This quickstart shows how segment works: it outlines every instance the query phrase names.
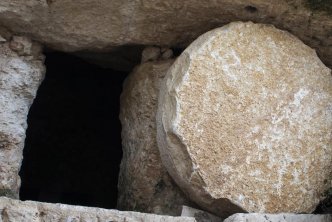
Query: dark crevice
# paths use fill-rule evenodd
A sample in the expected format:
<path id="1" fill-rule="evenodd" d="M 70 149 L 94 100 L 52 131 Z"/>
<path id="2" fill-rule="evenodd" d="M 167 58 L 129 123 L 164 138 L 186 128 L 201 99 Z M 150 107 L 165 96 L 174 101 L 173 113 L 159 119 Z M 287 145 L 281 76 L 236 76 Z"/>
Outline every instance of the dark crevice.
<path id="1" fill-rule="evenodd" d="M 258 11 L 258 9 L 256 7 L 252 6 L 248 5 L 250 6 L 246 6 L 245 9 L 247 12 L 254 13 Z"/>
<path id="2" fill-rule="evenodd" d="M 47 202 L 57 202 L 69 204 L 109 208 L 116 208 L 117 192 L 117 181 L 122 154 L 121 141 L 121 127 L 119 119 L 119 99 L 122 89 L 122 85 L 127 73 L 119 72 L 108 69 L 104 69 L 67 54 L 52 52 L 54 53 L 46 53 L 46 65 L 47 71 L 45 79 L 39 89 L 35 100 L 28 115 L 28 126 L 24 152 L 24 158 L 20 173 L 22 184 L 20 192 L 20 199 Z"/>
<path id="3" fill-rule="evenodd" d="M 171 48 L 173 52 L 174 57 L 176 57 L 180 56 L 185 49 L 186 48 L 175 47 L 173 48 Z"/>

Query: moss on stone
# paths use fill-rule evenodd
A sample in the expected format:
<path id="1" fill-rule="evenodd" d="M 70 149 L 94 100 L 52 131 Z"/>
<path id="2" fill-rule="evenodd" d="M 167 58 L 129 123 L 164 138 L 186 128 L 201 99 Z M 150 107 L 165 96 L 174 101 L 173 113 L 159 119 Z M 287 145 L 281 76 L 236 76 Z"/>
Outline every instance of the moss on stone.
<path id="1" fill-rule="evenodd" d="M 332 15 L 332 0 L 307 0 L 307 5 L 311 10 L 318 11 L 322 11 L 327 13 L 331 15 Z"/>

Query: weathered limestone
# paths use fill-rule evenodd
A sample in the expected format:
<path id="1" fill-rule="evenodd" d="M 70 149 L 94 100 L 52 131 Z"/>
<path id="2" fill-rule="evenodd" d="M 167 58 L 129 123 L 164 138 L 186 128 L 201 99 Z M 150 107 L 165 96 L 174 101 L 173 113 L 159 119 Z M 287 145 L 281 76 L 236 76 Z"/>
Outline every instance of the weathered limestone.
<path id="1" fill-rule="evenodd" d="M 37 89 L 43 78 L 45 69 L 43 65 L 43 57 L 40 46 L 24 37 L 13 37 L 12 41 L 3 40 L 0 44 L 0 192 L 1 196 L 18 197 L 18 192 L 20 184 L 20 179 L 18 175 L 22 159 L 25 136 L 25 132 L 27 125 L 26 121 L 29 109 L 35 97 Z"/>
<path id="2" fill-rule="evenodd" d="M 332 220 L 332 215 L 324 215 L 302 214 L 264 214 L 253 213 L 249 214 L 236 214 L 231 216 L 225 220 L 223 221 L 226 222 L 331 222 Z"/>
<path id="3" fill-rule="evenodd" d="M 183 206 L 182 209 L 181 216 L 188 217 L 193 217 L 195 218 L 197 222 L 220 222 L 224 221 L 223 219 L 216 216 L 205 211 L 200 210 L 186 206 Z"/>
<path id="4" fill-rule="evenodd" d="M 198 1 L 194 0 L 185 1 L 171 0 L 145 0 L 141 1 L 101 0 L 0 0 L 0 24 L 16 33 L 26 34 L 43 43 L 58 50 L 71 51 L 89 50 L 96 51 L 107 51 L 118 46 L 137 44 L 142 45 L 151 45 L 179 47 L 187 45 L 204 32 L 231 22 L 241 20 L 268 23 L 273 24 L 282 29 L 288 30 L 312 47 L 317 50 L 326 63 L 332 65 L 332 40 L 331 36 L 332 24 L 332 16 L 327 3 L 321 7 L 317 7 L 313 4 L 308 4 L 309 0 L 298 0 L 294 1 L 286 0 L 217 0 Z"/>
<path id="5" fill-rule="evenodd" d="M 173 55 L 173 51 L 172 50 L 167 48 L 151 47 L 146 47 L 142 52 L 142 57 L 141 62 L 144 63 L 150 61 L 155 61 L 160 60 L 171 59 Z"/>
<path id="6" fill-rule="evenodd" d="M 122 125 L 123 157 L 120 170 L 119 183 L 118 205 L 119 209 L 173 215 L 180 215 L 182 205 L 190 203 L 187 199 L 171 179 L 166 170 L 162 165 L 156 139 L 156 123 L 157 99 L 161 81 L 174 60 L 164 60 L 144 63 L 135 68 L 135 69 L 126 80 L 121 97 L 120 118 Z"/>
<path id="7" fill-rule="evenodd" d="M 204 34 L 191 44 L 169 69 L 160 92 L 157 118 L 158 144 L 163 162 L 170 174 L 184 192 L 203 208 L 218 215 L 223 216 L 242 211 L 257 212 L 311 212 L 322 198 L 322 194 L 331 186 L 332 174 L 332 83 L 331 70 L 324 66 L 313 50 L 288 33 L 267 25 L 236 22 Z"/>
<path id="8" fill-rule="evenodd" d="M 126 46 L 117 47 L 111 51 L 107 52 L 94 52 L 86 51 L 84 52 L 80 51 L 73 54 L 82 58 L 90 63 L 92 63 L 102 67 L 120 71 L 131 72 L 135 67 L 135 66 L 141 62 L 142 52 L 145 46 L 134 46 L 130 45 Z"/>
<path id="9" fill-rule="evenodd" d="M 64 204 L 54 204 L 29 201 L 21 201 L 0 197 L 0 210 L 1 212 L 0 221 L 27 221 L 31 222 L 48 221 L 67 221 L 74 222 L 78 221 L 83 222 L 112 221 L 113 222 L 142 222 L 140 221 L 149 222 L 195 222 L 195 218 L 185 217 L 179 217 L 163 216 L 133 212 L 123 212 L 116 210 L 109 210 L 98 208 L 66 205 Z"/>

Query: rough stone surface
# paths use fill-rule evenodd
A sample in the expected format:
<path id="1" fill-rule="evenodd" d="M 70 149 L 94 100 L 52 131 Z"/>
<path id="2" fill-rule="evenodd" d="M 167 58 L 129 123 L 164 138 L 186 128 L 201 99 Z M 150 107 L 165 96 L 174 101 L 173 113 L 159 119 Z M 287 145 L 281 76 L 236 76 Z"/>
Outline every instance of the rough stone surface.
<path id="1" fill-rule="evenodd" d="M 87 0 L 0 0 L 0 24 L 16 33 L 25 34 L 49 46 L 59 50 L 70 51 L 91 50 L 96 51 L 101 50 L 106 51 L 121 45 L 131 45 L 135 44 L 146 45 L 173 46 L 179 47 L 187 45 L 200 35 L 211 29 L 219 27 L 232 21 L 252 21 L 273 24 L 282 29 L 290 31 L 312 47 L 318 50 L 325 62 L 332 65 L 332 40 L 331 36 L 332 24 L 331 12 L 323 11 L 324 7 L 314 7 L 314 5 L 308 5 L 309 0 L 216 0 L 199 1 L 195 0 L 180 1 L 176 0 L 135 0 L 131 1 Z M 316 10 L 311 10 L 308 6 L 312 6 Z"/>
<path id="2" fill-rule="evenodd" d="M 143 63 L 151 61 L 164 60 L 171 59 L 173 56 L 173 52 L 172 50 L 167 48 L 153 47 L 149 46 L 151 47 L 146 47 L 142 52 L 142 56 L 141 63 Z"/>
<path id="3" fill-rule="evenodd" d="M 120 118 L 122 125 L 122 133 L 123 155 L 120 172 L 119 180 L 118 209 L 131 210 L 161 214 L 176 215 L 180 215 L 183 204 L 190 204 L 187 199 L 172 180 L 166 170 L 162 165 L 156 139 L 156 122 L 157 100 L 161 81 L 174 60 L 165 60 L 145 63 L 135 68 L 126 80 L 123 89 L 120 106 Z"/>
<path id="4" fill-rule="evenodd" d="M 35 98 L 36 92 L 43 78 L 44 74 L 43 57 L 40 46 L 24 37 L 14 37 L 12 41 L 0 43 L 0 193 L 2 196 L 17 197 L 20 184 L 20 179 L 18 175 L 22 159 L 25 136 L 25 131 L 27 127 L 27 117 L 30 106 Z"/>
<path id="5" fill-rule="evenodd" d="M 220 222 L 225 221 L 221 218 L 216 216 L 205 211 L 200 210 L 186 206 L 183 206 L 181 214 L 181 216 L 188 217 L 193 217 L 195 218 L 197 222 Z"/>
<path id="6" fill-rule="evenodd" d="M 0 43 L 6 42 L 6 39 L 1 36 L 0 37 Z"/>
<path id="7" fill-rule="evenodd" d="M 261 214 L 254 213 L 250 214 L 236 214 L 231 216 L 225 220 L 223 221 L 226 222 L 331 222 L 332 220 L 332 215 L 324 215 L 302 214 Z"/>
<path id="8" fill-rule="evenodd" d="M 142 58 L 141 62 L 144 63 L 150 61 L 154 61 L 158 60 L 158 59 L 161 55 L 161 51 L 159 47 L 149 47 L 145 48 L 142 52 Z"/>
<path id="9" fill-rule="evenodd" d="M 236 22 L 204 34 L 188 47 L 170 68 L 160 91 L 157 119 L 158 127 L 158 145 L 164 165 L 182 190 L 200 206 L 218 215 L 223 216 L 242 211 L 274 213 L 279 212 L 309 212 L 313 211 L 327 189 L 331 186 L 332 154 L 332 81 L 331 72 L 318 58 L 315 51 L 290 34 L 267 25 Z"/>
<path id="10" fill-rule="evenodd" d="M 29 201 L 19 201 L 1 197 L 0 200 L 0 210 L 1 212 L 0 221 L 24 221 L 31 222 L 50 221 L 83 222 L 100 222 L 98 221 L 127 222 L 195 222 L 195 218 L 185 217 L 179 217 L 163 216 L 133 212 L 123 212 L 116 210 L 106 210 L 106 209 L 67 205 L 63 204 L 54 204 Z"/>
<path id="11" fill-rule="evenodd" d="M 73 53 L 74 55 L 79 57 L 89 62 L 90 63 L 95 64 L 102 67 L 120 71 L 124 71 L 128 73 L 134 69 L 137 64 L 141 63 L 141 57 L 144 46 L 121 46 L 116 48 L 109 52 L 101 52 L 81 51 Z"/>

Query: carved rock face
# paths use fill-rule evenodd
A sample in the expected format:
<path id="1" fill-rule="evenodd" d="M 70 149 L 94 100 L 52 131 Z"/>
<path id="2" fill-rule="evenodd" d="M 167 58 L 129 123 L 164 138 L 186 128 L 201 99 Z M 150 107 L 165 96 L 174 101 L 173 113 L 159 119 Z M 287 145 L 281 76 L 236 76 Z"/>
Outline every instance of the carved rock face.
<path id="1" fill-rule="evenodd" d="M 30 41 L 29 39 L 22 37 L 13 37 L 12 41 L 8 42 L 4 40 L 0 43 L 0 192 L 1 196 L 18 197 L 20 183 L 19 172 L 23 155 L 23 149 L 27 124 L 26 120 L 29 109 L 36 95 L 37 90 L 44 76 L 45 69 L 43 63 L 43 57 L 39 45 Z"/>
<path id="2" fill-rule="evenodd" d="M 75 206 L 63 204 L 55 204 L 32 201 L 22 201 L 0 197 L 0 206 L 2 210 L 2 214 L 0 216 L 0 221 L 29 221 L 33 222 L 42 221 L 109 221 L 119 222 L 121 221 L 132 222 L 142 222 L 140 221 L 149 222 L 195 222 L 195 218 L 185 217 L 177 217 L 165 216 L 133 212 L 113 210 L 80 206 Z"/>
<path id="3" fill-rule="evenodd" d="M 118 208 L 125 210 L 134 210 L 144 212 L 173 215 L 180 215 L 182 205 L 190 202 L 172 180 L 161 162 L 156 137 L 156 116 L 158 100 L 158 96 L 160 85 L 168 69 L 175 60 L 160 61 L 148 62 L 140 65 L 134 70 L 126 80 L 121 98 L 120 118 L 122 125 L 122 133 L 123 155 L 119 179 L 119 189 Z"/>
<path id="4" fill-rule="evenodd" d="M 325 12 L 318 9 L 327 9 L 329 6 L 317 7 L 308 7 L 308 0 L 298 1 L 281 0 L 277 1 L 271 0 L 208 0 L 204 1 L 190 0 L 185 1 L 171 0 L 143 0 L 139 1 L 107 0 L 50 0 L 46 1 L 36 0 L 0 0 L 0 26 L 4 26 L 16 33 L 26 34 L 36 40 L 57 50 L 70 51 L 92 50 L 97 51 L 108 51 L 113 47 L 136 44 L 143 45 L 174 46 L 186 46 L 199 36 L 205 32 L 233 21 L 252 21 L 273 24 L 280 28 L 288 30 L 312 47 L 318 50 L 325 62 L 331 65 L 332 53 L 331 47 L 332 41 L 331 35 L 332 23 L 332 17 Z"/>
<path id="5" fill-rule="evenodd" d="M 324 190 L 331 184 L 332 144 L 331 140 L 332 118 L 332 83 L 331 72 L 319 59 L 314 51 L 289 33 L 277 29 L 272 26 L 237 22 L 209 32 L 200 37 L 190 45 L 171 67 L 166 76 L 160 93 L 157 119 L 158 125 L 158 144 L 164 164 L 177 183 L 197 204 L 210 211 L 222 216 L 243 210 L 251 212 L 311 212 L 318 203 Z"/>

